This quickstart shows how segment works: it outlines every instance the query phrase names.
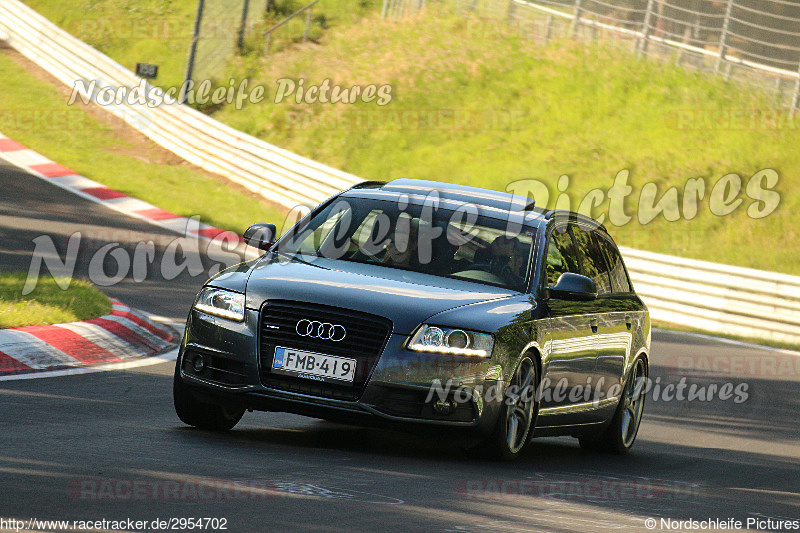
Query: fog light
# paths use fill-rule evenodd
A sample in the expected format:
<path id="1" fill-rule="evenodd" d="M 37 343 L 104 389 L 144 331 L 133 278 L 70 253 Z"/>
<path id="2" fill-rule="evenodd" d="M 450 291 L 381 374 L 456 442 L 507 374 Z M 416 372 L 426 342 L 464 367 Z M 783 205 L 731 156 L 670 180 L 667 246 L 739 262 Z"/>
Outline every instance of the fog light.
<path id="1" fill-rule="evenodd" d="M 438 400 L 433 404 L 433 408 L 436 413 L 442 415 L 448 415 L 455 411 L 456 407 L 456 403 L 450 399 L 446 399 L 444 400 Z"/>
<path id="2" fill-rule="evenodd" d="M 195 372 L 200 373 L 202 372 L 205 366 L 205 364 L 204 357 L 201 355 L 197 355 L 193 360 L 192 365 Z"/>

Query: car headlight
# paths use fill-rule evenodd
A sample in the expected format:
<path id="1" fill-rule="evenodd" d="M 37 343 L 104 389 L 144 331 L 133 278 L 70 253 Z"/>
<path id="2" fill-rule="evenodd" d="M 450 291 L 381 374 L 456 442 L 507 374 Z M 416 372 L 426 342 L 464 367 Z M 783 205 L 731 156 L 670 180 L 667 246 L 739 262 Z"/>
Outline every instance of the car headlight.
<path id="1" fill-rule="evenodd" d="M 457 355 L 487 357 L 491 355 L 494 340 L 491 334 L 482 333 L 455 328 L 447 328 L 423 324 L 412 337 L 407 346 L 409 350 L 421 352 Z"/>
<path id="2" fill-rule="evenodd" d="M 245 298 L 243 294 L 213 287 L 204 287 L 199 293 L 195 303 L 194 308 L 205 313 L 236 321 L 244 321 L 244 310 Z"/>

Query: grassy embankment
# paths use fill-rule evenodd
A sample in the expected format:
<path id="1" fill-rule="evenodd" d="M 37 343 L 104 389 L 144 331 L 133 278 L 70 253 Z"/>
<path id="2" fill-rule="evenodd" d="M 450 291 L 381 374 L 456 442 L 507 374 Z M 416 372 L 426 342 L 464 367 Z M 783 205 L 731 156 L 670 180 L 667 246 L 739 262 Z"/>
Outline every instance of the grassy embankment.
<path id="1" fill-rule="evenodd" d="M 81 105 L 66 106 L 69 90 L 62 86 L 51 83 L 38 71 L 33 70 L 16 55 L 0 50 L 0 76 L 2 80 L 2 103 L 0 107 L 0 132 L 87 177 L 182 216 L 200 215 L 202 221 L 212 225 L 241 232 L 255 221 L 283 221 L 285 211 L 242 189 L 232 187 L 226 180 L 200 170 L 154 144 L 96 107 L 90 110 Z"/>
<path id="2" fill-rule="evenodd" d="M 632 189 L 624 208 L 634 218 L 626 224 L 606 218 L 606 223 L 622 245 L 743 266 L 800 274 L 795 258 L 800 236 L 791 216 L 800 206 L 794 189 L 800 180 L 798 120 L 786 121 L 785 111 L 768 95 L 664 62 L 643 61 L 606 43 L 578 43 L 557 39 L 544 48 L 531 38 L 531 25 L 508 26 L 463 18 L 440 8 L 403 22 L 381 21 L 364 1 L 352 10 L 342 0 L 320 4 L 311 35 L 318 43 L 289 45 L 299 34 L 296 27 L 278 39 L 269 58 L 260 57 L 258 38 L 248 40 L 248 53 L 230 66 L 230 75 L 265 84 L 271 97 L 280 78 L 305 79 L 307 87 L 328 78 L 339 86 L 391 83 L 393 100 L 388 106 L 329 104 L 264 103 L 241 110 L 223 107 L 214 114 L 218 119 L 275 144 L 370 179 L 389 179 L 402 176 L 437 179 L 503 189 L 516 180 L 533 179 L 545 182 L 550 192 L 549 205 L 556 204 L 558 176 L 569 175 L 568 193 L 573 209 L 592 188 L 607 192 L 619 170 L 629 170 Z M 30 5 L 129 67 L 139 60 L 162 65 L 160 85 L 179 84 L 188 40 L 151 38 L 111 31 L 95 31 L 91 22 L 110 16 L 131 23 L 160 15 L 192 20 L 195 1 L 127 5 L 115 0 L 94 1 L 90 10 L 52 0 L 29 0 Z M 745 211 L 753 201 L 744 190 L 735 194 L 744 204 L 723 217 L 710 212 L 711 187 L 730 172 L 741 176 L 744 183 L 763 167 L 775 169 L 781 179 L 775 188 L 782 200 L 775 212 L 763 219 L 750 218 Z M 665 221 L 662 216 L 644 225 L 636 216 L 639 196 L 646 183 L 656 184 L 659 195 L 676 186 L 680 221 Z M 684 185 L 694 177 L 704 179 L 707 188 L 694 218 L 683 206 Z M 227 201 L 208 206 L 206 212 L 229 228 Z M 609 202 L 606 196 L 593 213 L 608 213 Z M 303 4 L 295 2 L 280 7 L 285 14 Z"/>
<path id="3" fill-rule="evenodd" d="M 510 27 L 453 14 L 446 7 L 431 6 L 425 14 L 402 21 L 383 21 L 369 3 L 322 1 L 315 14 L 334 13 L 314 26 L 316 42 L 286 46 L 264 58 L 251 43 L 250 52 L 229 66 L 230 75 L 267 86 L 267 101 L 238 110 L 229 105 L 215 111 L 214 117 L 274 144 L 369 179 L 404 177 L 436 179 L 505 190 L 511 182 L 527 179 L 542 181 L 550 191 L 548 204 L 555 207 L 560 175 L 569 176 L 566 194 L 575 209 L 588 192 L 600 188 L 602 201 L 592 212 L 597 216 L 609 211 L 608 191 L 620 170 L 628 170 L 631 189 L 624 210 L 632 219 L 605 216 L 605 222 L 621 245 L 742 266 L 800 274 L 795 251 L 800 248 L 800 232 L 793 215 L 800 207 L 800 196 L 793 192 L 800 182 L 800 120 L 786 121 L 786 114 L 769 95 L 663 61 L 645 61 L 603 41 L 588 43 L 556 38 L 545 48 L 532 38 L 532 25 L 519 24 Z M 50 0 L 28 0 L 31 5 L 74 32 L 78 20 L 104 14 L 142 21 L 164 9 L 168 15 L 191 17 L 194 3 L 184 0 L 162 5 L 155 2 L 131 5 L 114 0 L 96 0 L 89 11 Z M 360 102 L 355 104 L 294 103 L 293 94 L 278 104 L 273 101 L 280 78 L 304 79 L 306 87 L 327 80 L 342 87 L 391 84 L 393 100 L 386 106 Z M 84 32 L 83 38 L 130 67 L 135 60 L 166 64 L 184 57 L 184 44 L 162 39 L 138 39 L 122 32 Z M 766 218 L 752 219 L 746 211 L 754 202 L 745 189 L 750 177 L 765 167 L 777 171 L 780 205 Z M 641 190 L 647 184 L 657 185 L 657 199 L 673 186 L 679 221 L 642 220 L 637 216 Z M 709 206 L 713 186 L 730 173 L 741 176 L 741 191 L 719 190 L 743 200 L 733 213 L 718 217 Z M 688 179 L 703 178 L 706 188 L 695 215 L 684 209 L 684 192 Z M 303 3 L 280 3 L 286 13 Z M 180 72 L 177 63 L 167 71 Z"/>
<path id="4" fill-rule="evenodd" d="M 306 88 L 327 78 L 339 85 L 391 84 L 392 103 L 321 104 L 265 103 L 238 111 L 228 106 L 214 113 L 216 118 L 277 145 L 371 180 L 404 177 L 435 179 L 505 190 L 511 182 L 527 179 L 542 181 L 549 190 L 549 207 L 556 206 L 559 176 L 568 175 L 567 195 L 574 210 L 591 189 L 609 190 L 619 172 L 627 169 L 632 190 L 624 205 L 631 221 L 609 216 L 608 194 L 592 214 L 606 214 L 604 222 L 621 245 L 687 257 L 800 275 L 800 231 L 795 214 L 800 207 L 800 116 L 790 121 L 771 95 L 664 62 L 642 60 L 612 44 L 558 40 L 544 48 L 526 36 L 523 25 L 516 32 L 437 10 L 398 24 L 372 16 L 351 27 L 330 30 L 319 47 L 295 46 L 267 60 L 256 56 L 243 57 L 234 68 L 238 76 L 259 80 L 276 90 L 276 78 L 304 78 Z M 755 173 L 766 168 L 777 171 L 780 202 L 774 212 L 761 219 L 749 217 L 748 208 L 764 207 L 749 196 L 745 186 Z M 641 190 L 647 183 L 656 185 L 658 199 L 672 186 L 679 221 L 668 221 L 661 215 L 650 221 L 638 216 Z M 742 190 L 716 189 L 741 201 L 731 214 L 719 216 L 723 202 L 711 199 L 713 186 L 730 173 L 741 176 Z M 695 215 L 684 207 L 686 181 L 702 177 L 706 188 Z"/>

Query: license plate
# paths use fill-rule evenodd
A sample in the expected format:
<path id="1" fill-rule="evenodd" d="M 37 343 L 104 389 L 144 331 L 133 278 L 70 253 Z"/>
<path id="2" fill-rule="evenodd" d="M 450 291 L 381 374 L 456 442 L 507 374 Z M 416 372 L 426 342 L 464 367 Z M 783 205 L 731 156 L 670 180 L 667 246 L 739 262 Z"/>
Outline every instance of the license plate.
<path id="1" fill-rule="evenodd" d="M 282 347 L 276 347 L 272 367 L 273 371 L 321 381 L 334 380 L 349 382 L 354 380 L 357 363 L 356 359 L 328 355 Z"/>

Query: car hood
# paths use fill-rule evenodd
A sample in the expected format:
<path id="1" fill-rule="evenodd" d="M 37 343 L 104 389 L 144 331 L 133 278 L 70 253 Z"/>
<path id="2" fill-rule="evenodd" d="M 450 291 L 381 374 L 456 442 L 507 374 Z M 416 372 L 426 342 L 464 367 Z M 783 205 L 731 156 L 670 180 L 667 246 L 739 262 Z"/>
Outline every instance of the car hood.
<path id="1" fill-rule="evenodd" d="M 409 334 L 423 321 L 433 315 L 452 308 L 484 301 L 510 297 L 519 293 L 507 289 L 374 265 L 315 258 L 313 264 L 269 254 L 251 270 L 246 289 L 246 306 L 258 310 L 266 300 L 291 300 L 329 305 L 377 315 L 391 319 L 394 333 Z"/>

